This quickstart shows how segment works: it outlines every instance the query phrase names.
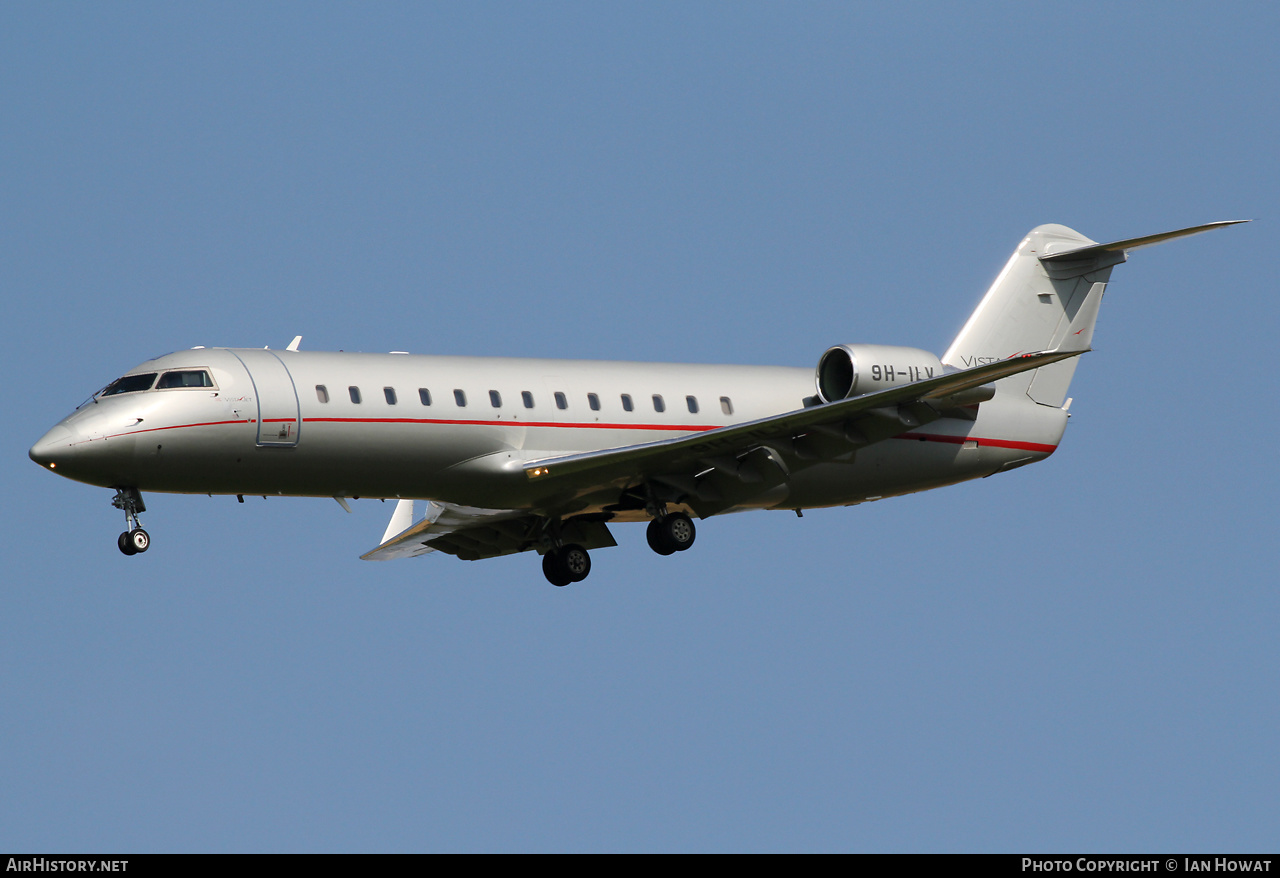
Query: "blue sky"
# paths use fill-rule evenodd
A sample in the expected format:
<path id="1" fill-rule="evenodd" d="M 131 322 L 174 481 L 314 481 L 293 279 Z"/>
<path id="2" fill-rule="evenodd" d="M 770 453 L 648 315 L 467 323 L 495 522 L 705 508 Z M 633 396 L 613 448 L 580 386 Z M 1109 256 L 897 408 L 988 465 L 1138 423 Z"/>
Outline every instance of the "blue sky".
<path id="1" fill-rule="evenodd" d="M 1276 509 L 1274 232 L 1278 13 L 1273 4 L 313 4 L 8 4 L 0 12 L 0 267 L 9 333 L 0 359 L 11 405 L 0 466 L 9 501 L 0 546 L 9 568 L 0 599 L 0 849 L 70 851 L 1245 851 L 1275 848 L 1279 787 Z M 110 492 L 51 477 L 27 460 L 27 447 L 88 394 L 146 358 L 199 344 L 357 350 L 809 365 L 836 342 L 907 344 L 942 351 L 1026 230 L 1053 221 L 1109 241 L 1218 219 L 1259 221 L 1137 253 L 1115 272 L 1091 352 L 1076 373 L 1067 439 L 1051 460 L 992 479 L 850 509 L 708 519 L 693 551 L 662 559 L 627 525 L 581 587 L 551 588 L 529 555 L 470 563 L 443 556 L 375 565 L 357 559 L 380 539 L 391 505 L 361 500 L 348 516 L 333 501 L 150 496 L 145 522 L 156 543 L 144 557 L 120 556 Z"/>

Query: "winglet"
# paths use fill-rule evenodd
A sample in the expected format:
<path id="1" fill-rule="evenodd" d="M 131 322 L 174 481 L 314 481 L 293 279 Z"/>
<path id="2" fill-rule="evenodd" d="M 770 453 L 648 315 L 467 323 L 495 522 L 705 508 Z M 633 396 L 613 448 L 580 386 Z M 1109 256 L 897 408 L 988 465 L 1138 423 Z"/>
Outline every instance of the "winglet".
<path id="1" fill-rule="evenodd" d="M 413 524 L 414 503 L 413 499 L 399 499 L 380 544 L 385 544 L 409 528 Z"/>

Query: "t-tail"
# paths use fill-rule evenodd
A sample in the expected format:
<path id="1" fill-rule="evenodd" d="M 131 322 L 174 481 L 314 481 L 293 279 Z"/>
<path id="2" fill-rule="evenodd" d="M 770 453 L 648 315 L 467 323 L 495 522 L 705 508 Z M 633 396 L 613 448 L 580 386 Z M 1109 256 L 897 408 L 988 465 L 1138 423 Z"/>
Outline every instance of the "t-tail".
<path id="1" fill-rule="evenodd" d="M 1113 267 L 1125 261 L 1129 250 L 1246 221 L 1221 221 L 1154 235 L 1100 244 L 1063 225 L 1049 224 L 1036 227 L 1022 241 L 942 358 L 943 365 L 963 369 L 1039 351 L 1088 351 L 1100 303 Z M 999 380 L 998 391 L 1023 393 L 1039 404 L 1062 407 L 1078 358 L 1074 357 Z"/>

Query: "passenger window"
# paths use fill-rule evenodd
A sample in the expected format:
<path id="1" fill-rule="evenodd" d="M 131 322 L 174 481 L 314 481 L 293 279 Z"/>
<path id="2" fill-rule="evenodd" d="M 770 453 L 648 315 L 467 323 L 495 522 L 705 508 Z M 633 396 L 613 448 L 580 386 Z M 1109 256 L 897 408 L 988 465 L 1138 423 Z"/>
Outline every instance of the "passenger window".
<path id="1" fill-rule="evenodd" d="M 467 404 L 465 392 L 460 389 L 455 389 L 453 393 L 457 407 L 466 407 Z"/>
<path id="2" fill-rule="evenodd" d="M 588 393 L 587 396 L 589 406 L 592 411 L 600 411 L 600 401 L 598 395 L 594 393 Z"/>
<path id="3" fill-rule="evenodd" d="M 566 395 L 562 392 L 555 392 L 554 397 L 557 408 L 563 410 L 568 408 Z"/>
<path id="4" fill-rule="evenodd" d="M 214 385 L 207 371 L 201 370 L 185 370 L 181 371 L 172 371 L 164 373 L 156 384 L 156 389 L 193 388 L 213 387 Z"/>
<path id="5" fill-rule="evenodd" d="M 691 396 L 686 396 L 686 400 L 688 411 L 692 414 L 698 414 L 699 409 L 696 397 L 689 395 Z"/>
<path id="6" fill-rule="evenodd" d="M 726 396 L 722 396 L 720 399 L 720 404 L 723 414 L 728 415 L 733 415 L 733 406 L 730 398 Z"/>
<path id="7" fill-rule="evenodd" d="M 329 395 L 326 386 L 322 385 L 316 385 L 315 389 L 319 402 L 324 403 L 329 403 Z"/>
<path id="8" fill-rule="evenodd" d="M 429 389 L 423 388 L 419 388 L 418 393 L 422 406 L 429 406 L 432 404 L 431 399 L 431 395 Z"/>
<path id="9" fill-rule="evenodd" d="M 361 393 L 357 386 L 349 386 L 349 394 L 351 402 L 355 404 L 359 404 L 362 402 Z"/>
<path id="10" fill-rule="evenodd" d="M 653 405 L 655 412 L 661 413 L 665 411 L 665 403 L 662 396 L 658 394 L 654 394 L 652 397 Z"/>
<path id="11" fill-rule="evenodd" d="M 528 409 L 534 408 L 534 401 L 532 393 L 528 391 L 522 391 L 521 395 L 524 407 Z"/>
<path id="12" fill-rule="evenodd" d="M 634 407 L 631 395 L 627 394 L 621 394 L 621 400 L 623 409 L 628 412 L 633 412 Z"/>
<path id="13" fill-rule="evenodd" d="M 388 387 L 384 387 L 384 395 L 387 405 L 397 405 L 397 398 L 394 388 Z"/>
<path id="14" fill-rule="evenodd" d="M 110 384 L 101 392 L 100 396 L 107 396 L 125 393 L 149 390 L 155 381 L 157 373 L 145 373 L 145 374 L 125 376 Z"/>
<path id="15" fill-rule="evenodd" d="M 500 408 L 502 404 L 501 396 L 499 392 L 495 390 L 489 390 L 489 398 L 493 408 Z"/>

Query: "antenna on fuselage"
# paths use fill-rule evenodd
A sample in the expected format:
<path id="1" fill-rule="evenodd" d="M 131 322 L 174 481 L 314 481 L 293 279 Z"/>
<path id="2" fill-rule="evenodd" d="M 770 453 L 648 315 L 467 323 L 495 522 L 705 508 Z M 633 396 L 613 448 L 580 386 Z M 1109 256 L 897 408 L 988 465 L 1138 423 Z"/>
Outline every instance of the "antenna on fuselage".
<path id="1" fill-rule="evenodd" d="M 297 335 L 286 348 L 287 351 L 297 352 L 299 350 L 299 346 L 302 339 L 302 335 Z"/>

